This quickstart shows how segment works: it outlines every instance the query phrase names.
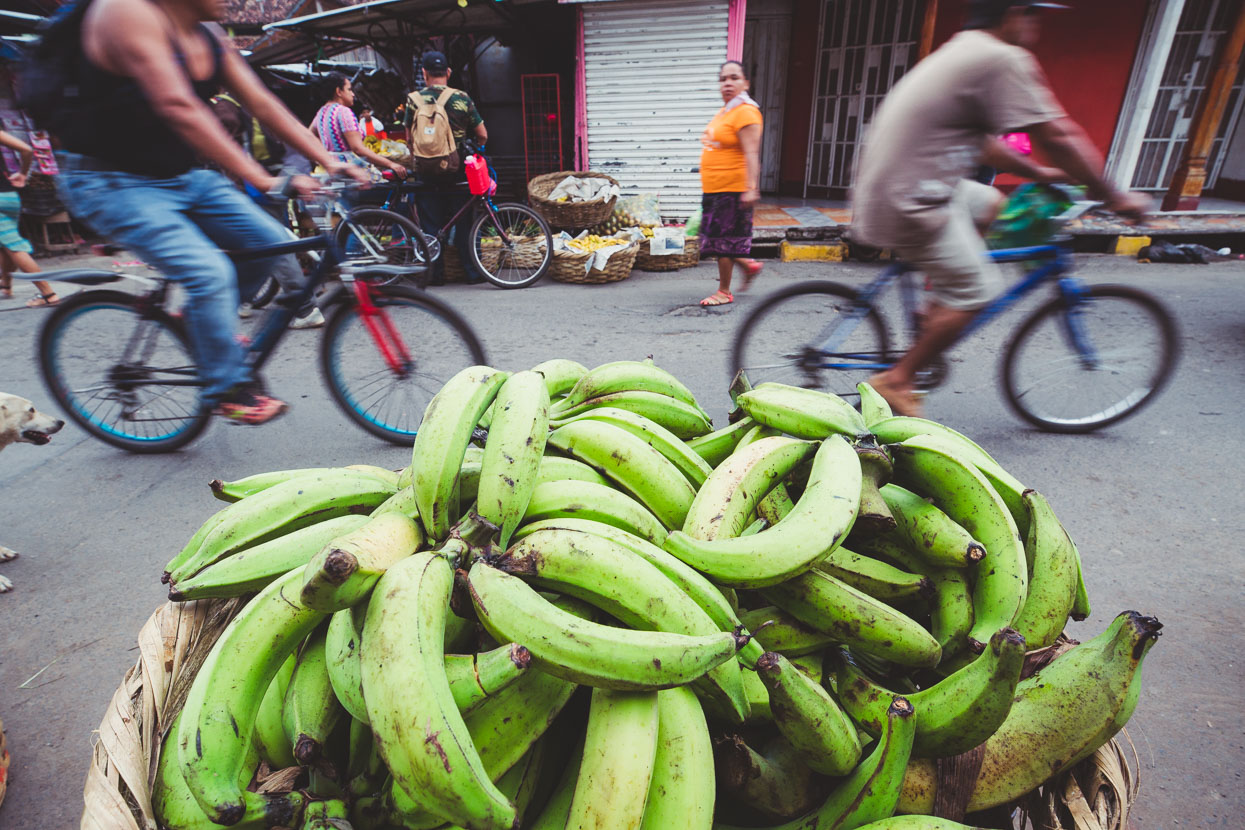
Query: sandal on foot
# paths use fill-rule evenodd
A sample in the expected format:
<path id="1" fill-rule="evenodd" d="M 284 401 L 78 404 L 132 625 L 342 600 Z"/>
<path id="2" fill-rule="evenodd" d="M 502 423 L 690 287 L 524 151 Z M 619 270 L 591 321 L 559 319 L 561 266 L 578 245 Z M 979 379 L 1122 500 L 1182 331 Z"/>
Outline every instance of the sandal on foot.
<path id="1" fill-rule="evenodd" d="M 701 300 L 700 305 L 705 307 L 725 305 L 733 302 L 734 298 L 732 293 L 720 289 L 713 294 Z"/>
<path id="2" fill-rule="evenodd" d="M 13 297 L 12 286 L 12 276 L 6 273 L 0 280 L 0 297 L 7 299 Z"/>
<path id="3" fill-rule="evenodd" d="M 45 295 L 42 294 L 29 300 L 26 304 L 26 308 L 42 308 L 54 306 L 60 302 L 60 298 L 56 293 Z"/>
<path id="4" fill-rule="evenodd" d="M 883 380 L 879 380 L 879 376 L 875 375 L 867 381 L 873 389 L 886 400 L 895 415 L 911 417 L 923 417 L 923 406 L 920 400 L 912 391 L 901 389 Z"/>
<path id="5" fill-rule="evenodd" d="M 234 423 L 256 425 L 267 423 L 288 410 L 288 405 L 284 402 L 272 397 L 243 390 L 239 390 L 217 404 L 213 410 L 213 414 L 224 417 Z"/>
<path id="6" fill-rule="evenodd" d="M 741 261 L 744 273 L 742 282 L 740 288 L 741 291 L 746 291 L 764 268 L 763 263 L 753 260 Z"/>

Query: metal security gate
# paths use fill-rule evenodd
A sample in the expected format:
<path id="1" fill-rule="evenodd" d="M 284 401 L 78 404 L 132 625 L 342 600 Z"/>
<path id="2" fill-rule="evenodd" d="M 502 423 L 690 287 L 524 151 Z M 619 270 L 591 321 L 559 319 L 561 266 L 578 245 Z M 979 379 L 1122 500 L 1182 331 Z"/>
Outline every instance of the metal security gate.
<path id="1" fill-rule="evenodd" d="M 727 50 L 729 0 L 620 0 L 584 4 L 583 11 L 588 159 L 590 169 L 618 178 L 624 193 L 658 193 L 663 215 L 683 219 L 699 207 L 701 190 L 698 172 L 703 130 L 722 105 L 717 82 L 718 70 Z"/>
<path id="2" fill-rule="evenodd" d="M 1180 163 L 1190 126 L 1202 94 L 1219 44 L 1241 11 L 1240 0 L 1186 0 L 1157 93 L 1131 184 L 1134 189 L 1161 191 L 1168 189 L 1176 168 Z M 1227 137 L 1232 135 L 1242 111 L 1242 83 L 1245 78 L 1245 65 L 1234 83 L 1226 110 L 1207 160 L 1206 189 L 1213 189 L 1222 166 Z"/>
<path id="3" fill-rule="evenodd" d="M 866 127 L 878 105 L 893 85 L 916 61 L 920 0 L 822 0 L 816 86 L 814 93 L 804 191 L 804 196 L 842 197 L 851 184 L 856 159 Z"/>

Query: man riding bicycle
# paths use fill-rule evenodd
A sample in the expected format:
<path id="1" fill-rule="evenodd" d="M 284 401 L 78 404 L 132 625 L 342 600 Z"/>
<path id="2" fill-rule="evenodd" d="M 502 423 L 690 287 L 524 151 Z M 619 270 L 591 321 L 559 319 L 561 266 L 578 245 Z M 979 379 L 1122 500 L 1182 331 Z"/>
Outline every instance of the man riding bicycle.
<path id="1" fill-rule="evenodd" d="M 212 22 L 226 10 L 222 0 L 80 0 L 90 3 L 82 19 L 76 96 L 72 101 L 82 112 L 61 113 L 59 194 L 72 213 L 103 235 L 130 250 L 187 290 L 190 334 L 203 387 L 201 398 L 215 413 L 241 423 L 263 424 L 287 410 L 284 402 L 260 393 L 244 360 L 237 319 L 239 288 L 252 293 L 273 268 L 272 258 L 236 267 L 220 249 L 242 249 L 288 242 L 289 234 L 218 172 L 198 167 L 200 158 L 265 193 L 284 188 L 285 182 L 267 171 L 232 141 L 207 104 L 222 86 L 257 120 L 286 145 L 332 172 L 366 182 L 366 176 L 335 160 L 264 85 Z M 317 183 L 299 175 L 288 182 L 291 189 L 304 196 L 314 195 Z"/>
<path id="2" fill-rule="evenodd" d="M 889 248 L 929 277 L 934 292 L 915 345 L 892 367 L 876 375 L 869 381 L 899 415 L 921 415 L 921 406 L 913 392 L 915 373 L 952 344 L 976 312 L 1003 291 L 1004 281 L 997 265 L 988 259 L 982 235 L 998 211 L 1003 196 L 993 188 L 968 179 L 980 163 L 1040 181 L 1073 180 L 1088 186 L 1090 195 L 1121 216 L 1140 217 L 1150 205 L 1147 196 L 1118 190 L 1102 177 L 1103 159 L 1082 129 L 1067 116 L 1054 97 L 1030 48 L 1040 35 L 1038 16 L 1042 9 L 1068 7 L 1032 0 L 971 0 L 965 29 L 913 68 L 892 88 L 871 124 L 854 187 L 852 239 L 871 246 Z M 1029 132 L 1034 145 L 1059 167 L 1045 167 L 1007 148 L 996 136 L 1013 132 Z"/>

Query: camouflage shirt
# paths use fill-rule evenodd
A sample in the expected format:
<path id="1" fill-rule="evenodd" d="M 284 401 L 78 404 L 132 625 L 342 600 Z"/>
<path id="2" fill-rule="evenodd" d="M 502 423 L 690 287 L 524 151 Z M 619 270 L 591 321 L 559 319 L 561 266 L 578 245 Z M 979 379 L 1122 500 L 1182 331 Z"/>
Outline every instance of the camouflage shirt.
<path id="1" fill-rule="evenodd" d="M 455 90 L 446 103 L 445 107 L 455 142 L 459 146 L 483 121 L 469 95 L 461 90 Z M 446 88 L 443 84 L 424 88 L 415 93 L 429 103 L 435 103 Z M 403 124 L 409 130 L 415 115 L 415 111 L 408 98 L 403 118 Z"/>

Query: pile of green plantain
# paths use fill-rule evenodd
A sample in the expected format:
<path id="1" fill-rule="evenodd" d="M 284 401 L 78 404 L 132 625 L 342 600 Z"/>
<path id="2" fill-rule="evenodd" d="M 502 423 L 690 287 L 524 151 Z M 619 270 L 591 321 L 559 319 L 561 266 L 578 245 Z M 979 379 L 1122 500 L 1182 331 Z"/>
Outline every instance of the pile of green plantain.
<path id="1" fill-rule="evenodd" d="M 862 383 L 860 412 L 834 395 L 776 384 L 733 386 L 732 424 L 716 431 L 686 386 L 650 361 L 622 361 L 589 370 L 571 360 L 553 360 L 514 374 L 478 365 L 446 382 L 427 408 L 407 468 L 397 473 L 369 466 L 285 470 L 212 485 L 228 506 L 207 521 L 165 569 L 171 599 L 246 598 L 195 675 L 181 712 L 166 728 L 152 792 L 156 814 L 167 828 L 541 828 L 729 828 L 944 830 L 963 825 L 935 816 L 938 760 L 971 753 L 979 772 L 964 796 L 969 813 L 1010 804 L 1101 747 L 1124 726 L 1139 700 L 1141 662 L 1162 628 L 1155 619 L 1125 611 L 1103 632 L 1022 679 L 1027 654 L 1053 645 L 1068 621 L 1089 615 L 1078 551 L 1042 495 L 1026 488 L 969 438 L 929 420 L 893 416 L 883 400 Z M 284 788 L 256 786 L 283 769 Z"/>

